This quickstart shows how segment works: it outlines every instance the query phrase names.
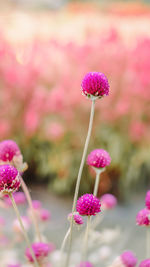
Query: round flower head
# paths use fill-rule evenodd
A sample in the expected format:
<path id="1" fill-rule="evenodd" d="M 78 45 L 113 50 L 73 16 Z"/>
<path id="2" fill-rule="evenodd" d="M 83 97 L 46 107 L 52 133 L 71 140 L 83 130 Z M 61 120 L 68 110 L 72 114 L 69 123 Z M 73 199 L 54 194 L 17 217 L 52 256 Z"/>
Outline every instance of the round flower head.
<path id="1" fill-rule="evenodd" d="M 81 86 L 81 87 L 83 94 L 89 98 L 94 98 L 92 97 L 99 98 L 100 98 L 109 94 L 109 85 L 107 77 L 102 73 L 100 72 L 90 72 L 86 74 L 82 81 Z"/>
<path id="2" fill-rule="evenodd" d="M 42 209 L 41 211 L 40 209 L 40 217 L 41 221 L 48 221 L 49 220 L 51 216 L 50 212 L 46 209 Z"/>
<path id="3" fill-rule="evenodd" d="M 137 215 L 136 218 L 137 225 L 142 226 L 142 225 L 149 226 L 150 224 L 149 216 L 150 214 L 150 210 L 149 210 L 145 208 L 145 209 L 140 210 Z"/>
<path id="4" fill-rule="evenodd" d="M 94 267 L 93 264 L 88 261 L 84 261 L 86 262 L 82 262 L 76 267 Z"/>
<path id="5" fill-rule="evenodd" d="M 73 220 L 76 225 L 82 225 L 84 222 L 82 218 L 79 214 L 78 212 L 74 212 L 73 215 Z M 68 220 L 71 222 L 72 217 L 72 213 L 71 212 L 68 216 Z"/>
<path id="6" fill-rule="evenodd" d="M 148 209 L 150 209 L 150 190 L 148 191 L 147 191 L 145 200 L 145 204 Z"/>
<path id="7" fill-rule="evenodd" d="M 22 192 L 15 192 L 14 194 L 13 192 L 13 196 L 17 205 L 21 205 L 25 204 L 26 200 L 25 194 Z M 9 206 L 12 206 L 12 203 L 9 197 L 9 196 L 6 195 L 4 199 L 5 203 Z"/>
<path id="8" fill-rule="evenodd" d="M 14 156 L 17 156 L 21 154 L 20 150 L 17 144 L 12 140 L 5 140 L 1 142 L 0 143 L 0 160 L 5 162 L 10 161 L 12 160 Z"/>
<path id="9" fill-rule="evenodd" d="M 49 244 L 47 243 L 39 242 L 35 242 L 37 243 L 33 243 L 32 246 L 33 251 L 38 262 L 39 263 L 41 263 L 44 259 L 45 258 L 47 257 L 51 250 L 51 248 Z M 25 252 L 25 254 L 29 262 L 32 262 L 30 263 L 34 262 L 34 261 L 30 252 L 30 250 L 28 247 Z"/>
<path id="10" fill-rule="evenodd" d="M 5 140 L 1 142 L 0 143 L 0 164 L 10 164 L 16 167 L 18 170 L 23 172 L 24 171 L 27 169 L 27 164 L 25 163 L 23 163 L 23 158 L 20 150 L 17 144 L 12 140 Z"/>
<path id="11" fill-rule="evenodd" d="M 101 204 L 100 206 L 100 200 L 92 194 L 85 194 L 78 199 L 76 208 L 77 212 L 79 212 L 80 215 L 85 216 L 83 215 L 87 216 L 90 216 L 95 215 L 101 211 L 100 208 Z"/>
<path id="12" fill-rule="evenodd" d="M 103 209 L 106 210 L 114 208 L 117 204 L 117 200 L 115 196 L 111 194 L 105 194 L 100 198 L 101 204 Z"/>
<path id="13" fill-rule="evenodd" d="M 21 182 L 20 181 L 20 175 L 17 169 L 14 167 L 10 165 L 0 165 L 0 192 L 3 194 L 7 194 L 12 193 L 18 190 L 20 186 Z"/>
<path id="14" fill-rule="evenodd" d="M 96 149 L 92 151 L 91 151 L 87 158 L 87 164 L 90 166 L 92 166 L 96 168 L 103 168 L 109 165 L 111 161 L 110 154 L 109 156 L 108 152 L 103 149 Z"/>
<path id="15" fill-rule="evenodd" d="M 148 259 L 143 260 L 140 264 L 139 267 L 150 267 L 150 258 Z"/>
<path id="16" fill-rule="evenodd" d="M 137 260 L 137 259 L 133 253 L 134 252 L 129 251 L 125 251 L 125 252 L 120 255 L 122 256 L 120 256 L 123 263 L 126 267 L 132 267 L 136 266 Z"/>

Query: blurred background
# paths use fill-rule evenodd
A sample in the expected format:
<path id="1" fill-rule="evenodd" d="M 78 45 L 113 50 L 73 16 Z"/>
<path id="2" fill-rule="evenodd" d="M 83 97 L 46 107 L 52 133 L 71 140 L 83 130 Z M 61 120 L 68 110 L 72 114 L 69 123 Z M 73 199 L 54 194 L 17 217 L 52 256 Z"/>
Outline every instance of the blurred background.
<path id="1" fill-rule="evenodd" d="M 29 163 L 29 168 L 25 175 L 28 182 L 34 185 L 41 184 L 48 186 L 49 190 L 62 195 L 69 195 L 73 193 L 87 129 L 91 102 L 81 95 L 80 85 L 83 77 L 88 71 L 97 71 L 104 72 L 108 77 L 110 84 L 110 96 L 96 102 L 96 112 L 92 137 L 89 149 L 102 148 L 107 149 L 112 158 L 112 163 L 103 175 L 100 186 L 99 195 L 108 192 L 113 193 L 121 199 L 127 198 L 128 194 L 137 190 L 141 191 L 148 187 L 150 171 L 150 144 L 149 140 L 150 132 L 150 8 L 149 1 L 78 1 L 56 0 L 0 0 L 0 140 L 7 139 L 13 139 L 20 145 L 25 161 Z M 92 170 L 85 166 L 80 193 L 91 192 L 94 182 Z"/>

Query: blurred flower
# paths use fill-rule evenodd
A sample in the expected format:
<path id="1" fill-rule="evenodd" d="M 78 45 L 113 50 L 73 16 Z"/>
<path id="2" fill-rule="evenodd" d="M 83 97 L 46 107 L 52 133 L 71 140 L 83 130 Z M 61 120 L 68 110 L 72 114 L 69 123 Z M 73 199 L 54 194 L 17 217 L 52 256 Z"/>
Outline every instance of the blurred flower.
<path id="1" fill-rule="evenodd" d="M 137 260 L 137 259 L 133 253 L 134 252 L 129 251 L 125 251 L 125 252 L 120 255 L 122 256 L 120 256 L 122 261 L 126 267 L 132 267 L 136 266 Z"/>
<path id="2" fill-rule="evenodd" d="M 72 217 L 73 215 L 73 220 L 76 225 L 82 225 L 84 222 L 82 218 L 79 214 L 78 212 L 74 212 L 72 216 L 72 213 L 71 213 L 68 215 L 68 219 L 71 223 Z"/>
<path id="3" fill-rule="evenodd" d="M 13 196 L 15 201 L 17 205 L 22 205 L 26 203 L 26 198 L 24 193 L 22 192 L 16 192 L 12 194 L 14 195 Z M 12 206 L 12 203 L 8 195 L 5 195 L 4 198 L 5 203 L 9 206 Z"/>
<path id="4" fill-rule="evenodd" d="M 21 184 L 20 179 L 20 175 L 17 169 L 14 167 L 10 165 L 0 165 L 0 192 L 4 194 L 7 194 L 12 193 L 18 190 Z"/>
<path id="5" fill-rule="evenodd" d="M 84 262 L 82 262 L 76 267 L 94 267 L 93 264 L 88 261 Z"/>
<path id="6" fill-rule="evenodd" d="M 0 163 L 1 165 L 6 164 L 10 164 L 17 168 L 20 171 L 25 171 L 27 168 L 27 164 L 25 163 L 23 163 L 23 157 L 19 148 L 17 144 L 12 140 L 5 140 L 1 142 L 0 143 Z"/>
<path id="7" fill-rule="evenodd" d="M 139 265 L 139 267 L 149 267 L 150 265 L 150 258 L 148 259 L 146 259 L 142 261 L 141 262 Z"/>
<path id="8" fill-rule="evenodd" d="M 111 161 L 111 159 L 108 153 L 108 152 L 103 149 L 96 149 L 92 151 L 91 151 L 87 158 L 87 164 L 90 166 L 92 166 L 96 168 L 103 168 L 109 165 Z"/>
<path id="9" fill-rule="evenodd" d="M 38 200 L 33 200 L 32 203 L 33 208 L 36 210 L 40 210 L 42 207 L 42 203 Z"/>
<path id="10" fill-rule="evenodd" d="M 148 209 L 150 209 L 150 190 L 148 191 L 147 191 L 145 200 L 145 204 Z"/>
<path id="11" fill-rule="evenodd" d="M 117 204 L 117 200 L 115 196 L 111 194 L 105 194 L 100 198 L 101 204 L 102 209 L 106 210 L 114 208 Z"/>
<path id="12" fill-rule="evenodd" d="M 51 216 L 50 212 L 46 209 L 41 209 L 40 212 L 40 217 L 41 221 L 48 221 L 49 220 Z"/>
<path id="13" fill-rule="evenodd" d="M 22 229 L 20 225 L 20 221 L 19 223 L 18 219 L 15 219 L 13 223 L 13 230 L 17 233 L 22 234 Z M 28 217 L 24 216 L 21 217 L 23 225 L 26 231 L 28 231 L 30 227 L 30 222 Z"/>
<path id="14" fill-rule="evenodd" d="M 83 216 L 92 216 L 92 215 L 94 216 L 101 211 L 100 209 L 101 203 L 100 205 L 100 200 L 92 194 L 84 194 L 84 195 L 80 197 L 77 201 L 76 209 L 79 214 Z"/>
<path id="15" fill-rule="evenodd" d="M 140 210 L 137 215 L 136 217 L 136 221 L 137 225 L 141 226 L 146 225 L 144 226 L 149 226 L 150 225 L 150 221 L 149 217 L 150 213 L 150 210 L 149 210 L 145 208 L 145 209 Z"/>
<path id="16" fill-rule="evenodd" d="M 90 72 L 86 74 L 82 81 L 81 88 L 84 95 L 90 98 L 91 97 L 93 96 L 99 98 L 103 96 L 105 96 L 109 94 L 109 85 L 108 81 L 106 77 L 103 73 L 97 72 Z"/>
<path id="17" fill-rule="evenodd" d="M 44 262 L 43 261 L 53 249 L 51 247 L 48 243 L 36 242 L 38 243 L 33 243 L 32 246 L 32 248 L 36 257 L 37 261 L 40 263 Z M 34 261 L 30 252 L 30 250 L 28 247 L 25 252 L 25 254 L 29 262 L 32 262 L 30 263 L 34 262 Z"/>

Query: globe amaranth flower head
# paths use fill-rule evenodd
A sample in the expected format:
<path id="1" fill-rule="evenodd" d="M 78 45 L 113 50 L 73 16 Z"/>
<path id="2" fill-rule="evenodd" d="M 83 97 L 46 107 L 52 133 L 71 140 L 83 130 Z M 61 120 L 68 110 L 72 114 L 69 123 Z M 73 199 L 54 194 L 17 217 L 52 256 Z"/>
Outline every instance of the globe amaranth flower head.
<path id="1" fill-rule="evenodd" d="M 18 190 L 21 184 L 20 177 L 20 175 L 17 169 L 14 167 L 10 165 L 0 165 L 0 191 L 3 195 L 7 194 L 12 193 Z"/>
<path id="2" fill-rule="evenodd" d="M 5 140 L 1 142 L 0 143 L 0 164 L 4 165 L 5 164 L 10 164 L 14 166 L 20 171 L 25 171 L 27 168 L 27 164 L 25 163 L 23 163 L 23 157 L 20 150 L 18 145 L 12 140 Z"/>
<path id="3" fill-rule="evenodd" d="M 137 225 L 141 226 L 146 225 L 144 226 L 149 226 L 150 224 L 150 219 L 149 218 L 150 214 L 150 210 L 149 210 L 145 208 L 145 209 L 140 210 L 137 215 L 136 217 L 136 221 Z"/>
<path id="4" fill-rule="evenodd" d="M 135 267 L 137 263 L 137 259 L 132 251 L 127 251 L 123 252 L 120 256 L 120 257 L 123 263 L 126 267 Z"/>
<path id="5" fill-rule="evenodd" d="M 88 261 L 84 261 L 86 262 L 82 262 L 76 267 L 94 267 L 94 265 Z"/>
<path id="6" fill-rule="evenodd" d="M 145 200 L 145 204 L 148 209 L 150 209 L 150 190 L 148 191 L 147 191 Z"/>
<path id="7" fill-rule="evenodd" d="M 32 246 L 33 251 L 38 262 L 38 263 L 42 263 L 42 262 L 48 255 L 53 249 L 49 243 L 37 242 L 35 243 L 33 243 Z M 32 263 L 33 261 L 34 263 L 34 261 L 30 252 L 30 250 L 28 247 L 25 252 L 25 256 L 27 257 L 28 261 Z"/>
<path id="8" fill-rule="evenodd" d="M 100 198 L 102 209 L 106 210 L 114 208 L 117 204 L 117 199 L 114 195 L 110 194 L 105 194 Z"/>
<path id="9" fill-rule="evenodd" d="M 100 72 L 88 72 L 84 77 L 81 84 L 81 89 L 83 94 L 89 98 L 100 98 L 109 94 L 109 85 L 107 77 L 102 73 Z"/>
<path id="10" fill-rule="evenodd" d="M 73 216 L 73 222 L 77 225 L 82 225 L 84 222 L 82 218 L 79 214 L 78 212 L 74 212 L 73 214 L 71 212 L 68 216 L 68 219 L 71 223 L 72 217 Z"/>
<path id="11" fill-rule="evenodd" d="M 139 266 L 140 267 L 150 267 L 150 258 L 148 259 L 146 259 L 142 261 L 141 262 Z"/>
<path id="12" fill-rule="evenodd" d="M 110 164 L 111 160 L 109 153 L 106 150 L 102 149 L 96 149 L 92 151 L 91 151 L 87 158 L 87 164 L 90 166 L 97 168 L 104 168 Z"/>
<path id="13" fill-rule="evenodd" d="M 76 207 L 77 213 L 78 211 L 80 215 L 85 216 L 90 216 L 94 215 L 94 216 L 101 211 L 100 209 L 101 203 L 100 205 L 100 200 L 95 196 L 92 194 L 85 194 L 83 195 L 78 199 Z"/>

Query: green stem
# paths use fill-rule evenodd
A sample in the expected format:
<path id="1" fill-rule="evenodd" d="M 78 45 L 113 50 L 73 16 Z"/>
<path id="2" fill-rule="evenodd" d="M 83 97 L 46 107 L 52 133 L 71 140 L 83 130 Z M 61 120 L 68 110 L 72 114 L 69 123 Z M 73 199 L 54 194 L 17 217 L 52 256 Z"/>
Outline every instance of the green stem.
<path id="1" fill-rule="evenodd" d="M 62 256 L 67 242 L 68 238 L 70 234 L 70 228 L 69 228 L 64 238 L 61 248 L 61 258 L 62 260 Z"/>
<path id="2" fill-rule="evenodd" d="M 21 185 L 24 192 L 29 206 L 31 211 L 31 213 L 33 224 L 35 228 L 35 231 L 39 241 L 42 242 L 42 240 L 38 224 L 36 217 L 36 216 L 35 212 L 33 208 L 31 196 L 27 187 L 22 177 L 21 178 Z"/>
<path id="3" fill-rule="evenodd" d="M 82 257 L 82 261 L 85 261 L 87 258 L 88 245 L 88 241 L 90 226 L 90 222 L 91 220 L 89 215 L 87 219 L 87 224 L 85 232 L 84 242 L 83 246 Z"/>
<path id="4" fill-rule="evenodd" d="M 93 195 L 96 196 L 97 196 L 99 185 L 100 181 L 100 177 L 101 173 L 106 169 L 102 168 L 103 169 L 94 168 L 94 169 L 96 173 L 96 178 L 94 188 Z"/>
<path id="5" fill-rule="evenodd" d="M 78 174 L 76 185 L 74 197 L 73 202 L 72 211 L 72 215 L 75 212 L 76 204 L 78 196 L 80 184 L 82 173 L 86 156 L 89 143 L 92 129 L 94 115 L 95 109 L 95 100 L 92 100 L 91 110 L 88 131 L 85 143 L 83 152 L 82 157 Z M 66 260 L 65 267 L 67 267 L 69 266 L 71 250 L 72 246 L 72 241 L 73 223 L 73 215 L 72 217 L 70 227 L 70 232 L 69 247 L 67 256 Z"/>
<path id="6" fill-rule="evenodd" d="M 10 193 L 9 192 L 9 196 L 12 202 L 13 207 L 16 213 L 17 218 L 20 224 L 24 237 L 28 246 L 30 250 L 30 252 L 34 261 L 35 267 L 39 267 L 39 265 L 37 261 L 34 253 L 29 239 L 23 224 L 22 221 L 20 214 L 14 199 L 12 194 Z"/>

